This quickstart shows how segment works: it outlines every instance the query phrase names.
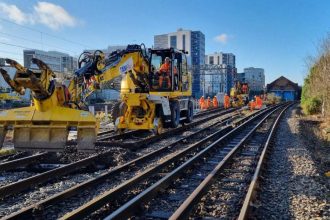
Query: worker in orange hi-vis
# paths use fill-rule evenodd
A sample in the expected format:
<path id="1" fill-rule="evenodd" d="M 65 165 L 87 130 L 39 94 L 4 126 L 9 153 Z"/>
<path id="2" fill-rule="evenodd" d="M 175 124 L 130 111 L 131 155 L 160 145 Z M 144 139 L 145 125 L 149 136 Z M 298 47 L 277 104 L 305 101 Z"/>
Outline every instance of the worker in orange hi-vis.
<path id="1" fill-rule="evenodd" d="M 230 107 L 230 97 L 226 94 L 225 93 L 224 100 L 224 108 L 226 109 Z"/>
<path id="2" fill-rule="evenodd" d="M 255 102 L 253 99 L 250 103 L 250 109 L 252 112 L 255 108 L 256 103 Z"/>
<path id="3" fill-rule="evenodd" d="M 210 97 L 207 98 L 206 107 L 207 109 L 211 108 L 211 101 Z"/>
<path id="4" fill-rule="evenodd" d="M 164 88 L 169 89 L 171 86 L 171 82 L 170 75 L 171 75 L 170 71 L 171 65 L 170 63 L 171 61 L 169 57 L 166 57 L 164 63 L 160 68 L 159 70 L 160 74 L 159 79 L 159 84 L 160 88 Z M 164 86 L 163 82 L 167 82 L 165 84 Z"/>
<path id="5" fill-rule="evenodd" d="M 199 100 L 200 109 L 203 110 L 205 107 L 205 100 L 203 95 Z"/>
<path id="6" fill-rule="evenodd" d="M 255 106 L 257 109 L 261 109 L 262 103 L 262 101 L 260 97 L 258 96 L 256 96 Z"/>
<path id="7" fill-rule="evenodd" d="M 216 96 L 214 96 L 212 103 L 213 101 L 213 108 L 217 108 L 218 106 L 218 102 Z"/>

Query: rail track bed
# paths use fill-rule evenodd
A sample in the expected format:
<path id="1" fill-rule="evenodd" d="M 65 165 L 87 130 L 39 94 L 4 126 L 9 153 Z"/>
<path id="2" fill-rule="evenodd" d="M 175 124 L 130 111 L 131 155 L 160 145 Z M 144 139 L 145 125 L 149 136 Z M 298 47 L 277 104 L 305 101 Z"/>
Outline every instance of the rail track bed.
<path id="1" fill-rule="evenodd" d="M 240 151 L 243 145 L 263 123 L 268 123 L 269 117 L 279 112 L 279 107 L 269 112 L 272 109 L 267 109 L 243 119 L 244 123 L 235 128 L 226 127 L 208 135 L 199 141 L 173 154 L 169 158 L 164 158 L 153 167 L 146 167 L 144 171 L 140 172 L 127 180 L 118 185 L 115 185 L 110 189 L 78 208 L 74 208 L 72 212 L 68 213 L 61 218 L 64 219 L 80 219 L 85 217 L 92 218 L 101 218 L 105 217 L 109 214 L 108 219 L 122 219 L 134 216 L 143 218 L 163 218 L 167 219 L 189 195 L 189 191 L 194 192 L 194 186 L 198 187 L 200 183 L 207 179 L 209 172 L 214 174 L 214 169 L 218 167 L 217 164 L 228 164 L 227 160 Z M 166 201 L 166 206 L 160 201 Z M 176 192 L 181 189 L 181 194 Z"/>
<path id="2" fill-rule="evenodd" d="M 128 148 L 132 149 L 133 148 L 140 148 L 141 146 L 158 140 L 188 129 L 202 123 L 227 113 L 234 111 L 234 109 L 225 110 L 222 108 L 215 108 L 217 109 L 212 109 L 200 112 L 194 116 L 195 118 L 194 122 L 187 124 L 183 126 L 181 124 L 178 128 L 170 129 L 172 128 L 163 129 L 163 133 L 159 135 L 155 135 L 149 131 L 129 131 L 122 134 L 108 135 L 103 135 L 99 137 L 96 143 L 97 146 L 105 146 L 114 145 Z"/>
<path id="3" fill-rule="evenodd" d="M 60 189 L 57 191 L 53 191 L 48 194 L 46 193 L 48 196 L 73 186 L 74 185 L 100 175 L 109 171 L 109 169 L 95 169 L 95 163 L 99 163 L 101 161 L 109 161 L 109 156 L 114 154 L 114 152 L 106 151 L 102 153 L 76 162 L 75 165 L 71 164 L 43 173 L 27 178 L 15 183 L 4 186 L 0 188 L 0 196 L 2 197 L 5 204 L 0 206 L 5 211 L 1 214 L 8 214 L 16 210 L 19 206 L 10 206 L 10 204 L 22 202 L 25 206 L 29 205 L 29 202 L 23 202 L 29 200 L 34 202 L 38 199 L 44 199 L 46 196 L 35 196 L 38 198 L 29 199 L 33 197 L 33 193 L 17 194 L 20 192 L 25 192 L 30 189 L 40 185 L 40 189 L 36 189 L 37 195 L 41 188 L 42 189 L 45 184 L 49 185 L 53 184 L 55 186 L 59 184 L 65 185 L 65 187 L 55 187 Z M 190 134 L 201 133 L 205 132 L 211 128 L 209 127 L 215 126 L 224 120 L 228 123 L 229 120 L 233 120 L 233 117 L 238 117 L 236 112 L 232 110 L 222 113 L 223 117 L 211 119 L 203 123 L 201 122 L 195 124 L 195 127 L 191 126 L 190 130 L 185 132 L 183 130 L 174 137 L 168 137 L 163 140 L 158 140 L 165 143 L 156 145 L 158 146 L 149 146 L 146 144 L 144 149 L 141 149 L 142 152 L 136 151 L 135 156 L 128 156 L 127 161 L 149 152 L 151 152 L 158 148 L 166 149 L 166 147 L 160 147 L 166 145 L 166 143 L 175 143 L 176 140 L 182 138 L 181 142 L 184 142 L 184 137 L 186 137 Z M 89 165 L 92 165 L 93 172 L 85 173 L 88 171 Z M 67 183 L 69 179 L 74 179 L 74 181 Z M 70 174 L 70 178 L 66 178 L 68 174 Z M 17 195 L 13 197 L 12 195 Z"/>
<path id="4" fill-rule="evenodd" d="M 234 111 L 234 109 L 224 110 L 220 108 L 200 112 L 197 117 L 205 116 L 200 120 L 198 120 L 185 126 L 182 126 L 175 129 L 168 129 L 162 134 L 158 136 L 153 135 L 149 132 L 141 131 L 131 131 L 121 134 L 115 134 L 114 130 L 103 131 L 98 134 L 98 140 L 96 143 L 97 147 L 95 153 L 88 153 L 76 152 L 69 149 L 62 153 L 53 153 L 39 152 L 32 154 L 29 152 L 21 152 L 14 154 L 3 156 L 3 159 L 0 164 L 0 172 L 24 168 L 31 169 L 31 165 L 34 165 L 38 163 L 43 163 L 65 165 L 91 156 L 91 155 L 99 153 L 105 150 L 105 147 L 111 148 L 112 147 L 121 147 L 125 146 L 130 149 L 139 148 L 143 145 L 150 144 L 162 139 L 167 138 L 172 135 L 182 132 L 194 127 L 202 124 L 217 117 Z M 68 145 L 74 145 L 75 141 L 69 141 Z M 111 141 L 101 141 L 106 139 L 111 139 Z M 217 113 L 212 115 L 208 113 Z"/>

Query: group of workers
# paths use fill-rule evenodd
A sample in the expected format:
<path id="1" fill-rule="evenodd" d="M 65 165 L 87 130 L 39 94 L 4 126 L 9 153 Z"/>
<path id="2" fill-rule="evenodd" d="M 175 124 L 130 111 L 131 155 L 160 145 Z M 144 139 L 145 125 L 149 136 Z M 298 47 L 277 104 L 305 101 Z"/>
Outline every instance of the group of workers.
<path id="1" fill-rule="evenodd" d="M 203 95 L 199 100 L 199 105 L 201 110 L 203 110 L 208 109 L 213 107 L 214 108 L 219 106 L 218 100 L 217 99 L 215 95 L 213 99 L 212 102 L 210 97 L 209 96 L 206 100 Z M 254 96 L 254 100 L 250 101 L 249 106 L 250 106 L 250 110 L 253 111 L 255 109 L 261 109 L 263 104 L 263 97 L 258 96 Z M 227 109 L 231 107 L 230 98 L 227 94 L 225 94 L 224 99 L 224 108 Z"/>
<path id="2" fill-rule="evenodd" d="M 200 109 L 205 110 L 205 109 L 214 108 L 218 107 L 218 101 L 216 97 L 215 95 L 212 100 L 212 102 L 210 97 L 209 97 L 206 99 L 205 100 L 203 95 L 199 100 Z"/>
<path id="3" fill-rule="evenodd" d="M 219 107 L 219 103 L 216 96 L 214 96 L 211 102 L 211 98 L 209 97 L 206 99 L 205 100 L 203 95 L 199 100 L 200 109 L 203 110 L 208 109 L 213 107 L 214 108 Z M 230 107 L 230 97 L 226 94 L 224 98 L 224 108 L 226 109 Z"/>

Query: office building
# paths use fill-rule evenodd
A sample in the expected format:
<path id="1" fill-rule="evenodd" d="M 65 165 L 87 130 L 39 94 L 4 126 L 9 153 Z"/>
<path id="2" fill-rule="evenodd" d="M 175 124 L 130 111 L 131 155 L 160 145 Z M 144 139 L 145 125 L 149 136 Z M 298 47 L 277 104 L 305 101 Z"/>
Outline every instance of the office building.
<path id="1" fill-rule="evenodd" d="M 255 91 L 263 91 L 265 88 L 265 78 L 264 69 L 260 68 L 248 67 L 250 68 L 244 68 L 244 73 L 240 73 L 240 75 L 239 77 L 243 80 L 241 81 L 246 82 L 249 84 L 250 90 Z"/>
<path id="2" fill-rule="evenodd" d="M 228 66 L 229 67 L 235 68 L 236 66 L 236 58 L 234 54 L 230 53 L 225 53 L 219 52 L 221 53 L 214 52 L 216 53 L 206 55 L 205 59 L 205 63 L 207 64 L 214 65 L 220 65 L 224 64 Z"/>
<path id="3" fill-rule="evenodd" d="M 161 48 L 168 48 L 172 47 L 180 50 L 184 50 L 188 52 L 187 59 L 188 65 L 192 73 L 192 92 L 193 96 L 197 97 L 201 96 L 202 91 L 201 88 L 201 80 L 202 80 L 200 72 L 200 66 L 205 63 L 205 35 L 200 31 L 196 31 L 179 29 L 175 32 L 165 34 L 155 35 L 154 38 L 154 49 Z"/>
<path id="4" fill-rule="evenodd" d="M 54 72 L 73 73 L 74 70 L 77 69 L 77 58 L 73 57 L 68 54 L 60 52 L 54 51 L 29 50 L 25 50 L 23 51 L 24 61 L 24 67 L 29 68 L 38 68 L 31 63 L 32 58 L 37 58 L 41 60 L 47 64 Z"/>
<path id="5" fill-rule="evenodd" d="M 234 86 L 234 82 L 237 80 L 236 58 L 234 54 L 230 53 L 225 53 L 219 52 L 221 53 L 214 52 L 216 53 L 205 55 L 205 61 L 206 65 L 207 65 L 213 69 L 210 73 L 210 71 L 205 72 L 205 84 L 208 85 L 212 94 L 223 93 L 230 94 L 230 89 Z"/>
<path id="6" fill-rule="evenodd" d="M 154 38 L 154 48 L 167 48 L 169 44 L 168 43 L 168 34 L 164 34 L 160 35 L 155 35 Z"/>

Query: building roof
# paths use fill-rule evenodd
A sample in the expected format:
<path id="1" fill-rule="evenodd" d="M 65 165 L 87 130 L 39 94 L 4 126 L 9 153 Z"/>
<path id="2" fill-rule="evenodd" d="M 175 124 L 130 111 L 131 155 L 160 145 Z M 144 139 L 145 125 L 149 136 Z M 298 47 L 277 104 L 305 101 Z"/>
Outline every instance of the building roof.
<path id="1" fill-rule="evenodd" d="M 267 91 L 276 90 L 299 90 L 300 88 L 299 89 L 298 83 L 295 83 L 283 76 L 281 76 L 269 84 L 267 84 Z"/>

